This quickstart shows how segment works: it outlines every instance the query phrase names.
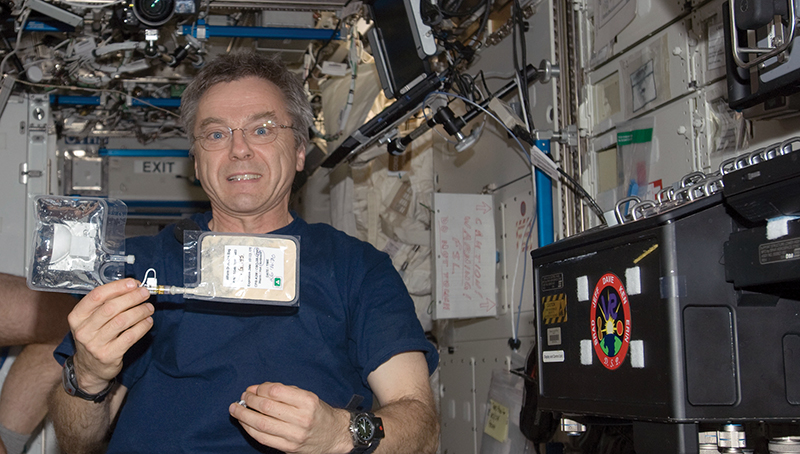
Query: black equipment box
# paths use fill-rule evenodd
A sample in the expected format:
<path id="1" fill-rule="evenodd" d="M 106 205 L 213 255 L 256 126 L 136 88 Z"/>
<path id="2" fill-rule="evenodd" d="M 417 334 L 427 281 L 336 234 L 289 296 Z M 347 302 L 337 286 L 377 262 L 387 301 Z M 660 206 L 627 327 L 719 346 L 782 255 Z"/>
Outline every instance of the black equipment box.
<path id="1" fill-rule="evenodd" d="M 625 420 L 682 423 L 742 421 L 790 421 L 800 419 L 800 299 L 797 294 L 752 292 L 726 281 L 725 246 L 732 234 L 744 229 L 723 201 L 723 194 L 717 193 L 648 218 L 575 236 L 532 251 L 538 338 L 539 409 L 558 413 L 616 418 Z"/>

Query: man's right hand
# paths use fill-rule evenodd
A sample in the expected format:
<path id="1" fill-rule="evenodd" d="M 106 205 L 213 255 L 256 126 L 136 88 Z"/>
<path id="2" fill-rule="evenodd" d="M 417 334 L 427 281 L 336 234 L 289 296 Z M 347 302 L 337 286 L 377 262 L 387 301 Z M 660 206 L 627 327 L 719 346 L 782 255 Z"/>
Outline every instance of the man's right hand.
<path id="1" fill-rule="evenodd" d="M 68 316 L 68 320 L 75 343 L 75 354 L 73 360 L 79 387 L 84 391 L 91 394 L 100 392 L 118 375 L 122 367 L 122 360 L 125 353 L 152 328 L 154 307 L 150 302 L 143 304 L 149 297 L 149 292 L 146 288 L 138 286 L 138 282 L 132 279 L 123 279 L 95 288 L 79 302 Z"/>

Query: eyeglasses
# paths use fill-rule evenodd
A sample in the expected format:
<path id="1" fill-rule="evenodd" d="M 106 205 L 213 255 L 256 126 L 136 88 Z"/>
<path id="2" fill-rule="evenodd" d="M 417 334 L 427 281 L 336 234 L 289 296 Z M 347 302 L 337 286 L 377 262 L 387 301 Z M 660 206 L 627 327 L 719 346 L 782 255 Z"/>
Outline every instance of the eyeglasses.
<path id="1" fill-rule="evenodd" d="M 218 151 L 229 147 L 233 140 L 233 132 L 237 130 L 242 131 L 243 138 L 248 145 L 258 146 L 270 144 L 276 140 L 279 129 L 295 129 L 291 126 L 281 125 L 270 120 L 262 124 L 258 124 L 245 128 L 233 128 L 223 125 L 219 125 L 211 126 L 203 131 L 197 136 L 193 136 L 194 140 L 198 141 L 203 149 L 210 151 Z"/>

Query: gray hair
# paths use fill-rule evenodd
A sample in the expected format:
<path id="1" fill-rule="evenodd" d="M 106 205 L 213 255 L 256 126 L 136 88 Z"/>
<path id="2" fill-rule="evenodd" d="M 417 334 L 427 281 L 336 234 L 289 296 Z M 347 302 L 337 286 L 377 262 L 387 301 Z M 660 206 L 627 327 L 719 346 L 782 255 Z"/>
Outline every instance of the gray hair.
<path id="1" fill-rule="evenodd" d="M 192 149 L 194 145 L 193 132 L 200 100 L 207 90 L 219 83 L 234 81 L 249 77 L 257 77 L 275 84 L 285 97 L 287 112 L 291 120 L 296 145 L 306 147 L 309 141 L 309 129 L 314 115 L 299 77 L 289 71 L 280 59 L 280 55 L 266 56 L 251 52 L 238 52 L 220 55 L 205 65 L 183 92 L 181 99 L 180 121 L 189 137 Z"/>

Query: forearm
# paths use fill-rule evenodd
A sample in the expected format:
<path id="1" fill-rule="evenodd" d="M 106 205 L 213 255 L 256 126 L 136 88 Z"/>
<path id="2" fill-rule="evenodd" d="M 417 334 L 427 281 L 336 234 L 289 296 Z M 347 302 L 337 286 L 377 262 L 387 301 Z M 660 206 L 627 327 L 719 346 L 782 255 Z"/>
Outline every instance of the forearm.
<path id="1" fill-rule="evenodd" d="M 380 443 L 374 454 L 421 454 L 436 453 L 439 439 L 439 423 L 433 402 L 424 402 L 420 400 L 408 398 L 396 401 L 388 404 L 375 412 L 382 420 L 386 436 Z"/>
<path id="2" fill-rule="evenodd" d="M 14 361 L 3 384 L 2 393 L 0 393 L 0 425 L 21 434 L 30 434 L 43 419 L 47 411 L 47 401 L 48 393 L 55 383 L 60 382 L 61 370 L 52 353 L 56 346 L 51 344 L 31 344 L 26 346 Z"/>
<path id="3" fill-rule="evenodd" d="M 66 394 L 60 382 L 50 391 L 49 411 L 59 443 L 63 451 L 70 454 L 99 453 L 104 451 L 110 432 L 112 420 L 112 404 L 115 400 L 118 389 L 113 391 L 106 400 L 100 403 L 96 403 Z"/>
<path id="4" fill-rule="evenodd" d="M 40 343 L 60 342 L 70 329 L 67 323 L 67 316 L 77 301 L 71 295 L 60 293 L 35 291 L 28 288 L 25 279 L 26 278 L 0 273 L 0 289 L 3 293 L 3 300 L 0 304 L 0 346 Z"/>

